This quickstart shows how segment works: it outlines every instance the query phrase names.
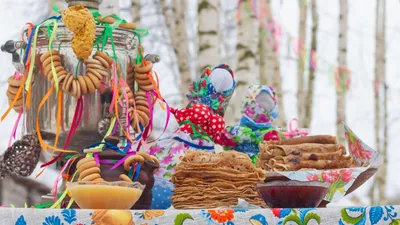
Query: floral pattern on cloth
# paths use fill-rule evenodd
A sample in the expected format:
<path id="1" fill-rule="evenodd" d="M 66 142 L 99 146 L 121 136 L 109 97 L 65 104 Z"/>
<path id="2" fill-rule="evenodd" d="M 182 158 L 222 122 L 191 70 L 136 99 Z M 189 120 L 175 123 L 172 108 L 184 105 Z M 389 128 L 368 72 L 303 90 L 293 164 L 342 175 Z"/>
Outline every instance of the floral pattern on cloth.
<path id="1" fill-rule="evenodd" d="M 392 205 L 386 206 L 357 207 L 341 208 L 312 208 L 296 209 L 286 208 L 282 209 L 278 208 L 266 209 L 229 209 L 231 208 L 217 209 L 181 210 L 137 210 L 133 211 L 123 210 L 109 210 L 39 209 L 4 208 L 0 210 L 0 224 L 15 225 L 88 225 L 92 224 L 101 225 L 118 225 L 122 224 L 131 225 L 149 225 L 164 224 L 187 225 L 211 225 L 209 224 L 236 225 L 246 224 L 255 225 L 281 225 L 298 224 L 309 225 L 313 224 L 324 225 L 356 225 L 360 224 L 381 225 L 396 225 L 400 224 L 400 206 Z"/>
<path id="2" fill-rule="evenodd" d="M 274 140 L 279 140 L 282 138 L 279 129 L 273 128 L 271 122 L 275 120 L 278 117 L 279 113 L 277 105 L 277 98 L 274 90 L 272 87 L 260 85 L 251 85 L 243 101 L 241 110 L 242 116 L 239 125 L 231 126 L 226 128 L 233 137 L 233 139 L 237 144 L 233 149 L 247 154 L 251 157 L 256 155 L 259 151 L 258 144 L 263 141 Z M 266 100 L 264 99 L 260 100 L 257 98 L 261 93 L 268 94 L 265 96 L 270 98 L 269 102 L 260 102 Z M 270 110 L 265 109 L 267 105 L 273 103 L 272 109 Z"/>
<path id="3" fill-rule="evenodd" d="M 228 65 L 222 64 L 212 68 L 211 67 L 207 67 L 202 74 L 199 80 L 190 85 L 189 90 L 187 97 L 189 101 L 187 108 L 190 108 L 194 103 L 200 103 L 208 106 L 216 113 L 221 116 L 224 116 L 226 109 L 236 87 L 235 81 L 233 81 L 233 86 L 229 89 L 224 91 L 218 92 L 212 83 L 209 76 L 213 70 L 218 69 L 226 69 L 231 75 L 234 79 L 234 74 Z"/>
<path id="4" fill-rule="evenodd" d="M 354 132 L 345 125 L 345 137 L 347 141 L 349 152 L 360 166 L 367 166 L 371 165 L 372 167 L 376 167 L 380 165 L 382 163 L 382 159 L 377 152 L 367 145 L 359 138 L 354 134 Z"/>
<path id="5" fill-rule="evenodd" d="M 378 168 L 381 163 L 381 159 L 378 153 L 374 150 L 363 143 L 354 133 L 348 126 L 344 124 L 345 128 L 346 137 L 352 140 L 348 142 L 348 150 L 357 163 L 357 167 L 352 168 L 348 168 L 329 170 L 309 170 L 299 171 L 277 172 L 272 173 L 278 173 L 285 176 L 291 180 L 304 181 L 314 181 L 329 182 L 330 184 L 328 192 L 324 198 L 324 200 L 331 202 L 336 202 L 340 200 L 346 193 L 360 175 L 366 171 L 371 168 Z M 356 154 L 353 154 L 352 151 L 368 151 L 372 152 L 372 157 L 368 160 L 363 158 Z M 361 143 L 362 148 L 358 147 L 360 146 L 355 143 Z"/>

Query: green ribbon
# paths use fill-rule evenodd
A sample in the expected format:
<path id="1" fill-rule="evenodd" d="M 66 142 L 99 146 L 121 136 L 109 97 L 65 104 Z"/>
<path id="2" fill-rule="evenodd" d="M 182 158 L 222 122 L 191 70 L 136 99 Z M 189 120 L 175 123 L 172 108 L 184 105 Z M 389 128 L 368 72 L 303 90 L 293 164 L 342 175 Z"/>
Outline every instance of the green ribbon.
<path id="1" fill-rule="evenodd" d="M 193 136 L 196 138 L 200 138 L 199 137 L 205 140 L 212 141 L 214 140 L 199 126 L 194 124 L 188 120 L 185 120 L 178 125 L 182 126 L 180 125 L 185 125 L 187 124 L 191 126 L 193 132 Z"/>
<path id="2" fill-rule="evenodd" d="M 52 10 L 57 13 L 60 14 L 61 14 L 61 11 L 58 6 L 54 3 L 52 7 Z"/>
<path id="3" fill-rule="evenodd" d="M 34 208 L 41 209 L 50 207 L 53 203 L 47 203 L 43 204 L 35 205 Z"/>
<path id="4" fill-rule="evenodd" d="M 254 155 L 250 157 L 253 165 L 256 165 L 256 162 L 259 157 L 259 154 L 255 154 L 257 155 Z"/>

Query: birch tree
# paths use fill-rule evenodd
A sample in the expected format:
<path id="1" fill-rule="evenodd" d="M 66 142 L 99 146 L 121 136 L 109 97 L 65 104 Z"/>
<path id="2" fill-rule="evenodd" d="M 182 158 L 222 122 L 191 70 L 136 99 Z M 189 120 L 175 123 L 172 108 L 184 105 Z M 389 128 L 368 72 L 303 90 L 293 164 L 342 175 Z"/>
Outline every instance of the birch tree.
<path id="1" fill-rule="evenodd" d="M 307 8 L 307 4 L 303 1 L 300 0 L 299 3 L 299 42 L 297 66 L 297 108 L 298 118 L 300 122 L 303 122 L 305 101 L 304 96 L 304 74 L 305 70 L 304 65 L 304 55 L 303 53 L 305 49 L 306 37 L 306 29 L 308 13 Z"/>
<path id="2" fill-rule="evenodd" d="M 190 71 L 189 54 L 189 46 L 186 27 L 187 1 L 173 0 L 172 4 L 168 5 L 166 0 L 161 0 L 162 8 L 163 13 L 168 30 L 169 35 L 175 55 L 176 55 L 180 78 L 180 84 L 181 98 L 183 101 L 186 99 L 185 95 L 188 91 L 188 88 L 191 81 Z M 170 5 L 172 8 L 172 15 L 170 14 L 171 10 Z"/>
<path id="3" fill-rule="evenodd" d="M 340 83 L 344 83 L 346 78 L 347 73 L 345 69 L 339 69 L 342 68 L 347 68 L 347 42 L 348 20 L 348 0 L 340 0 L 339 11 L 340 9 L 339 24 L 339 34 L 338 38 L 339 40 L 338 66 L 339 64 L 338 74 Z M 337 106 L 336 115 L 336 128 L 337 134 L 336 134 L 339 144 L 344 144 L 345 140 L 344 133 L 344 127 L 341 121 L 345 121 L 346 101 L 346 91 L 341 89 L 342 88 L 337 88 L 336 93 L 337 102 L 336 108 Z"/>
<path id="4" fill-rule="evenodd" d="M 140 0 L 131 0 L 131 10 L 132 18 L 132 22 L 137 23 L 135 24 L 139 25 L 141 18 L 140 11 L 141 7 L 140 3 L 141 4 Z"/>
<path id="5" fill-rule="evenodd" d="M 220 63 L 219 45 L 220 41 L 219 28 L 219 14 L 220 0 L 198 0 L 198 67 L 201 71 L 208 66 L 213 65 Z"/>
<path id="6" fill-rule="evenodd" d="M 314 70 L 317 68 L 313 68 L 309 70 L 308 78 L 307 91 L 304 104 L 305 102 L 304 120 L 301 124 L 306 128 L 310 128 L 312 117 L 313 100 L 314 92 L 315 75 L 316 71 Z M 312 26 L 311 45 L 311 54 L 317 52 L 317 42 L 318 22 L 317 5 L 317 1 L 313 0 L 311 3 Z"/>
<path id="7" fill-rule="evenodd" d="M 236 49 L 236 64 L 235 75 L 237 86 L 233 98 L 230 102 L 230 113 L 225 114 L 228 122 L 239 122 L 241 103 L 245 95 L 249 85 L 257 83 L 259 79 L 258 45 L 258 22 L 255 15 L 249 10 L 242 9 L 241 18 L 238 25 L 238 33 Z M 251 0 L 244 0 L 239 7 L 243 7 Z M 231 120 L 233 115 L 233 121 Z"/>
<path id="8" fill-rule="evenodd" d="M 387 90 L 388 88 L 386 84 L 386 68 L 385 70 L 386 62 L 385 58 L 386 48 L 386 34 L 385 30 L 386 18 L 386 0 L 378 0 L 376 9 L 375 46 L 375 79 L 374 83 L 376 92 L 374 97 L 375 109 L 375 140 L 376 150 L 380 153 L 384 160 L 383 164 L 378 171 L 373 182 L 373 184 L 370 190 L 370 194 L 371 204 L 386 204 L 386 197 L 385 193 L 386 189 L 387 165 L 388 123 L 387 118 L 388 118 L 387 111 Z M 382 143 L 381 137 L 383 137 L 383 141 Z M 382 113 L 383 115 L 383 122 L 382 119 Z"/>
<path id="9" fill-rule="evenodd" d="M 270 84 L 268 83 L 272 81 L 272 76 L 274 73 L 274 58 L 275 56 L 273 48 L 271 42 L 272 38 L 270 34 L 265 29 L 261 24 L 260 29 L 259 41 L 260 59 L 260 84 L 266 85 L 264 84 Z M 271 14 L 271 10 L 270 3 L 271 5 L 271 0 L 265 0 L 265 5 L 269 15 L 273 15 Z"/>
<path id="10" fill-rule="evenodd" d="M 282 85 L 282 78 L 280 70 L 280 65 L 279 54 L 276 54 L 275 49 L 279 46 L 275 46 L 274 36 L 271 31 L 266 31 L 264 27 L 260 26 L 259 44 L 260 72 L 260 76 L 259 83 L 263 85 L 269 85 L 275 88 L 279 103 L 278 105 L 279 109 L 279 118 L 275 121 L 275 125 L 279 127 L 286 127 L 287 123 L 284 104 L 284 95 Z M 271 0 L 264 0 L 268 15 L 266 15 L 271 26 L 273 26 L 275 22 L 272 15 L 271 4 Z"/>

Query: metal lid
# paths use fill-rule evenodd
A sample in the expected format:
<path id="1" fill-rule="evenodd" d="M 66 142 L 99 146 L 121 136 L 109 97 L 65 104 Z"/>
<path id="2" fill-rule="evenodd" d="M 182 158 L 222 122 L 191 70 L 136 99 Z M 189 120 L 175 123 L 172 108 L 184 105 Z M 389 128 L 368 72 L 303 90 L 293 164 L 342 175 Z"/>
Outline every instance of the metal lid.
<path id="1" fill-rule="evenodd" d="M 66 0 L 67 4 L 68 2 L 68 7 L 70 7 L 76 5 L 81 5 L 88 8 L 92 8 L 99 9 L 99 6 L 102 2 L 102 0 Z"/>

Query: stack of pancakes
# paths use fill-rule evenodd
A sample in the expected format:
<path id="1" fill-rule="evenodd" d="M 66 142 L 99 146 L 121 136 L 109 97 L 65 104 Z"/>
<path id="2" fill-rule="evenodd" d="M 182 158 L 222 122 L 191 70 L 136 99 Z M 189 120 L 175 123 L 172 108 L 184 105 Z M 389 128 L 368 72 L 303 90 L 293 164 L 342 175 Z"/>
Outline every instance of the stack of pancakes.
<path id="1" fill-rule="evenodd" d="M 346 148 L 342 145 L 336 144 L 336 138 L 332 136 L 309 136 L 307 137 L 303 137 L 291 139 L 284 141 L 277 141 L 264 142 L 259 145 L 260 151 L 259 157 L 257 161 L 257 166 L 269 171 L 290 171 L 315 169 L 320 170 L 335 169 L 356 167 L 356 165 L 352 157 L 346 154 Z"/>
<path id="2" fill-rule="evenodd" d="M 181 161 L 176 167 L 172 179 L 175 186 L 173 198 L 171 197 L 173 204 L 176 209 L 190 209 L 207 208 L 226 207 L 238 204 L 238 198 L 243 199 L 252 204 L 264 206 L 264 203 L 257 193 L 256 188 L 256 183 L 265 181 L 265 173 L 262 169 L 256 168 L 252 165 L 251 159 L 245 154 L 234 151 L 228 151 L 216 154 L 209 153 L 204 151 L 199 151 L 193 152 L 187 151 Z"/>

